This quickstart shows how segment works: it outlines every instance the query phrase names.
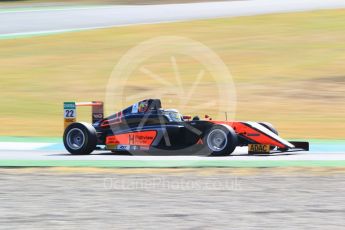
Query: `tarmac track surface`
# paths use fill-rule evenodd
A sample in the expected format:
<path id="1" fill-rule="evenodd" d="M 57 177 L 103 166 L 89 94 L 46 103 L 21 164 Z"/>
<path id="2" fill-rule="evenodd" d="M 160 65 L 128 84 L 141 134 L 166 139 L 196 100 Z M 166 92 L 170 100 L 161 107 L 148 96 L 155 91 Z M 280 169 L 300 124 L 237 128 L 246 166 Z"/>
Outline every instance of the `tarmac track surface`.
<path id="1" fill-rule="evenodd" d="M 345 154 L 341 152 L 329 152 L 325 153 L 307 152 L 292 152 L 256 155 L 248 155 L 246 151 L 246 147 L 239 147 L 232 155 L 224 157 L 213 157 L 190 155 L 167 156 L 139 155 L 132 155 L 116 154 L 109 152 L 96 152 L 90 155 L 72 155 L 63 150 L 55 151 L 42 150 L 28 151 L 18 151 L 0 150 L 0 167 L 52 167 L 56 166 L 69 167 L 91 167 L 130 168 L 163 168 L 180 167 L 184 168 L 211 167 L 251 167 L 255 168 L 270 167 L 338 167 L 345 167 Z"/>
<path id="2" fill-rule="evenodd" d="M 33 229 L 67 229 L 229 229 L 345 229 L 345 169 L 329 170 L 322 169 L 316 170 L 303 168 L 299 169 L 205 169 L 185 170 L 173 169 L 153 171 L 149 169 L 106 171 L 94 171 L 90 169 L 79 172 L 60 169 L 27 169 L 0 169 L 0 201 L 0 223 L 1 229 L 12 229 L 16 228 Z"/>
<path id="3" fill-rule="evenodd" d="M 248 1 L 234 1 L 220 2 L 156 5 L 116 6 L 112 5 L 108 6 L 58 7 L 16 9 L 0 9 L 0 37 L 10 37 L 10 36 L 64 32 L 78 30 L 101 28 L 116 26 L 120 26 L 140 24 L 145 24 L 202 19 L 225 17 L 245 16 L 262 14 L 316 10 L 321 9 L 345 8 L 345 1 L 341 0 L 302 0 L 250 0 Z"/>

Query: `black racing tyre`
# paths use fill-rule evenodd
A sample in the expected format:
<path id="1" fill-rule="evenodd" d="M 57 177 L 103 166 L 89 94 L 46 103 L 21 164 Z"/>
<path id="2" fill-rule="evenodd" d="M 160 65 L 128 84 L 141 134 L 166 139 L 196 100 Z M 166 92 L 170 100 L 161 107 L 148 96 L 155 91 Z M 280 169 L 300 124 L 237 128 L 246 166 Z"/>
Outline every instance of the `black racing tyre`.
<path id="1" fill-rule="evenodd" d="M 69 152 L 74 155 L 85 155 L 89 154 L 95 150 L 97 143 L 97 134 L 95 129 L 92 125 L 87 123 L 81 122 L 80 123 L 76 122 L 77 123 L 73 123 L 67 127 L 64 133 L 63 138 L 64 145 L 65 147 L 68 151 Z"/>
<path id="2" fill-rule="evenodd" d="M 204 142 L 205 146 L 210 154 L 210 156 L 226 156 L 230 155 L 234 151 L 237 146 L 238 140 L 237 135 L 234 130 L 230 127 L 228 126 L 218 125 L 214 125 L 206 134 L 204 137 Z"/>
<path id="3" fill-rule="evenodd" d="M 263 126 L 271 131 L 277 135 L 279 135 L 277 130 L 276 129 L 271 123 L 267 122 L 260 122 L 259 124 Z"/>

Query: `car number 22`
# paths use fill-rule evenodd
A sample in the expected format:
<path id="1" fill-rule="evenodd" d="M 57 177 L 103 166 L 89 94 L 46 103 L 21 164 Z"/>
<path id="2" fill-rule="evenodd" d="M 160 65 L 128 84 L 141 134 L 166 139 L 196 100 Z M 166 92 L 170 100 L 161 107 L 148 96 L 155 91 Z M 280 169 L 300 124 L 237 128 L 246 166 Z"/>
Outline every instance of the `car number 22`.
<path id="1" fill-rule="evenodd" d="M 67 110 L 69 109 L 65 110 L 65 118 L 74 118 L 75 116 L 75 110 Z"/>

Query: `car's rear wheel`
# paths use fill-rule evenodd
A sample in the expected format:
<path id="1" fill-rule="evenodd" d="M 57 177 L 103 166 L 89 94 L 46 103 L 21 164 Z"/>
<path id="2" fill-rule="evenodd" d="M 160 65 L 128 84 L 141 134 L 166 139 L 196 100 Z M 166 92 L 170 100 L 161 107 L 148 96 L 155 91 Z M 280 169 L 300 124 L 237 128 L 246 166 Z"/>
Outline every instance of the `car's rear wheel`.
<path id="1" fill-rule="evenodd" d="M 208 131 L 204 138 L 204 142 L 206 146 L 206 147 L 210 153 L 210 156 L 226 156 L 231 154 L 235 149 L 238 141 L 237 136 L 235 132 L 231 127 L 220 125 L 215 125 Z"/>
<path id="2" fill-rule="evenodd" d="M 82 122 L 80 123 L 73 123 L 67 127 L 64 133 L 63 138 L 64 145 L 67 150 L 72 154 L 77 155 L 84 155 L 89 154 L 93 151 L 95 150 L 97 143 L 97 134 L 95 129 L 92 125 L 87 123 Z"/>

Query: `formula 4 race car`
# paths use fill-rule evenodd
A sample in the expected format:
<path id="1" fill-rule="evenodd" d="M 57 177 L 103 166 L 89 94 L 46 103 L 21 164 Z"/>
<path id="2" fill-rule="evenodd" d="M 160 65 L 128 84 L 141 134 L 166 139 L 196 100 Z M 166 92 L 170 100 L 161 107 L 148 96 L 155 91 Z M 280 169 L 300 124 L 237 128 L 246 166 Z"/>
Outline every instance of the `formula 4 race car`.
<path id="1" fill-rule="evenodd" d="M 199 117 L 183 116 L 175 109 L 162 109 L 160 99 L 147 99 L 134 104 L 127 108 L 108 117 L 104 118 L 103 107 L 103 102 L 98 101 L 81 103 L 69 102 L 64 102 L 64 121 L 65 129 L 63 137 L 63 141 L 66 149 L 72 154 L 89 154 L 95 150 L 108 150 L 114 152 L 123 152 L 152 154 L 162 155 L 197 154 L 216 156 L 224 156 L 229 155 L 234 152 L 235 148 L 239 146 L 248 146 L 248 154 L 294 151 L 309 151 L 309 142 L 289 142 L 278 136 L 278 132 L 270 123 L 264 122 L 255 122 L 249 121 L 245 122 L 231 121 L 213 121 L 205 115 L 206 120 L 200 120 Z M 76 106 L 92 106 L 92 124 L 81 122 L 76 122 Z"/>

